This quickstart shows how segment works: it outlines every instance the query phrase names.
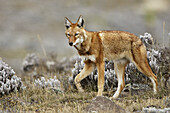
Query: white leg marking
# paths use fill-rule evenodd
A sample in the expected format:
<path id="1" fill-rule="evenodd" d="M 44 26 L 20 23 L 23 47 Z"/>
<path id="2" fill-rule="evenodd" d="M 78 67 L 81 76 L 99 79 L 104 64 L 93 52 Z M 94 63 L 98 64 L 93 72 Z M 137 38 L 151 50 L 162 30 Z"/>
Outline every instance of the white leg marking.
<path id="1" fill-rule="evenodd" d="M 123 82 L 123 81 L 119 76 L 118 78 L 118 87 L 114 95 L 113 94 L 113 98 L 117 98 L 119 95 L 121 91 L 121 86 Z"/>
<path id="2" fill-rule="evenodd" d="M 155 95 L 157 93 L 156 84 L 152 77 L 149 77 L 153 84 L 153 89 Z"/>
<path id="3" fill-rule="evenodd" d="M 123 84 L 124 80 L 123 82 L 123 75 L 124 77 L 123 73 L 124 75 L 124 70 L 123 69 L 121 70 L 117 69 L 117 74 L 118 82 L 118 86 L 117 90 L 113 96 L 113 98 L 117 98 L 120 94 L 124 83 Z"/>

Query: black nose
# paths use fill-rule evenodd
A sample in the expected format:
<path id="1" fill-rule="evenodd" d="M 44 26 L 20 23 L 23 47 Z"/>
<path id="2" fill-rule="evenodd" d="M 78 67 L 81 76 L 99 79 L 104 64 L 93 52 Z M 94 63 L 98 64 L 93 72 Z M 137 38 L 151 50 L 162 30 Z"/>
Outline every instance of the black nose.
<path id="1" fill-rule="evenodd" d="M 73 42 L 70 42 L 69 45 L 72 46 L 73 44 Z"/>

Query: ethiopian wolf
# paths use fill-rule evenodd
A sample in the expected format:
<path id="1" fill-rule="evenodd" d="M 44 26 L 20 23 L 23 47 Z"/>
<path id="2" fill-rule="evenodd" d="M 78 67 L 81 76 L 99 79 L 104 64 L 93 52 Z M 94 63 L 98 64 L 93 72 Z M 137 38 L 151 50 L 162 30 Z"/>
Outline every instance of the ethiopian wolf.
<path id="1" fill-rule="evenodd" d="M 124 78 L 125 70 L 126 65 L 131 62 L 134 63 L 138 70 L 150 78 L 153 84 L 153 87 L 154 93 L 157 93 L 158 85 L 157 78 L 152 71 L 148 63 L 147 59 L 146 48 L 140 39 L 135 35 L 131 33 L 122 31 L 101 31 L 95 32 L 87 31 L 85 28 L 85 22 L 81 14 L 76 23 L 72 23 L 69 19 L 65 17 L 65 34 L 69 41 L 69 46 L 73 46 L 77 49 L 78 53 L 83 60 L 85 65 L 82 71 L 76 76 L 74 81 L 78 91 L 82 92 L 83 90 L 81 86 L 80 81 L 89 75 L 97 66 L 98 74 L 98 91 L 97 96 L 102 96 L 102 94 L 104 87 L 104 72 L 105 68 L 104 61 L 107 60 L 113 60 L 114 62 L 114 69 L 116 73 L 118 80 L 118 86 L 117 90 L 113 96 L 112 98 L 116 98 L 118 97 L 125 86 L 125 82 Z"/>

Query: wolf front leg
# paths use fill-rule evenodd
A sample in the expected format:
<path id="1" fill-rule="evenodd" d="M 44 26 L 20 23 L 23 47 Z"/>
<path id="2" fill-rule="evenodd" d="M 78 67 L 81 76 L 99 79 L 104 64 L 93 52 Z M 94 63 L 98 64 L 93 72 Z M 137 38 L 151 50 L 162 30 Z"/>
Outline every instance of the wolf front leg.
<path id="1" fill-rule="evenodd" d="M 91 74 L 92 70 L 93 72 L 95 68 L 95 64 L 89 60 L 88 61 L 84 61 L 85 65 L 82 71 L 76 76 L 74 81 L 77 88 L 79 92 L 83 92 L 84 90 L 82 88 L 81 83 L 80 85 L 81 80 L 82 80 L 90 74 Z"/>
<path id="2" fill-rule="evenodd" d="M 99 61 L 101 62 L 97 63 L 98 77 L 98 92 L 97 96 L 102 96 L 102 94 L 104 87 L 104 67 L 105 69 L 104 65 L 104 61 Z"/>

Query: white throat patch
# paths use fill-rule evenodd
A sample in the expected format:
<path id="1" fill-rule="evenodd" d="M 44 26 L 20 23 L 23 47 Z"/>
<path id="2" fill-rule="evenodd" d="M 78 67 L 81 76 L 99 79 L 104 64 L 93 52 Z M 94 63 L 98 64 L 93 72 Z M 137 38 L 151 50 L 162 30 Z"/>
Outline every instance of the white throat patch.
<path id="1" fill-rule="evenodd" d="M 73 44 L 74 46 L 78 44 L 80 44 L 84 41 L 83 37 L 77 39 L 76 40 Z"/>
<path id="2" fill-rule="evenodd" d="M 76 40 L 73 44 L 73 46 L 75 46 L 79 49 L 81 49 L 81 43 L 85 42 L 84 41 L 83 37 L 77 39 Z"/>
<path id="3" fill-rule="evenodd" d="M 83 56 L 80 56 L 80 58 L 84 61 L 91 60 L 89 61 L 95 62 L 96 60 L 96 59 L 95 55 L 87 55 Z"/>
<path id="4" fill-rule="evenodd" d="M 81 49 L 81 44 L 87 39 L 87 35 L 85 30 L 83 30 L 84 35 L 77 39 L 76 40 L 73 44 L 73 46 L 75 46 L 79 49 Z"/>

